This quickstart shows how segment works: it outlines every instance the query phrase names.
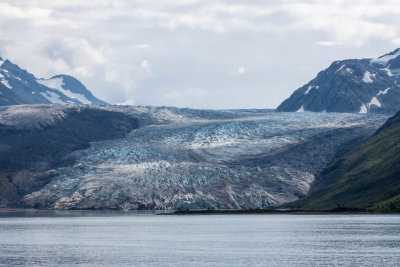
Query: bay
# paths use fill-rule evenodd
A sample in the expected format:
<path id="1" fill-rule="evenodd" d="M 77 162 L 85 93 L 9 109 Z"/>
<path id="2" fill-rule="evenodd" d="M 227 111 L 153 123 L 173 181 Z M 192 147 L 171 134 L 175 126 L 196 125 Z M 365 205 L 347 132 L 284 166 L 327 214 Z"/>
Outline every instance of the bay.
<path id="1" fill-rule="evenodd" d="M 400 215 L 192 215 L 186 216 L 166 215 L 160 216 L 150 212 L 95 212 L 77 212 L 19 213 L 0 216 L 0 265 L 5 266 L 23 265 L 28 266 L 68 266 L 72 265 L 95 266 L 328 266 L 397 266 L 400 261 Z"/>

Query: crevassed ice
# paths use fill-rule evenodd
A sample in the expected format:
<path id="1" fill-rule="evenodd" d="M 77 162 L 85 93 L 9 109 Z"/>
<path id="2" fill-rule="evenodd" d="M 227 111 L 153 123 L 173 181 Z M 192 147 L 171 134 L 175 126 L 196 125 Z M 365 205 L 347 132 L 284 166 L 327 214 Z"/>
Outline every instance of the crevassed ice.
<path id="1" fill-rule="evenodd" d="M 303 146 L 298 153 L 307 153 L 304 148 L 317 153 L 310 153 L 311 159 L 293 162 L 292 153 L 285 158 L 273 156 L 288 148 L 308 143 L 313 137 L 341 129 L 363 126 L 370 127 L 375 118 L 356 114 L 286 113 L 278 113 L 272 112 L 260 116 L 226 119 L 203 115 L 204 120 L 183 124 L 172 122 L 141 127 L 122 139 L 94 142 L 89 149 L 73 152 L 79 166 L 58 169 L 57 177 L 39 192 L 27 196 L 26 200 L 40 201 L 41 196 L 51 195 L 58 196 L 60 200 L 53 205 L 62 208 L 78 205 L 85 199 L 86 203 L 100 203 L 106 205 L 133 203 L 137 200 L 153 202 L 158 208 L 175 207 L 183 200 L 199 204 L 210 201 L 217 206 L 234 208 L 239 206 L 222 206 L 239 196 L 243 205 L 269 206 L 292 200 L 291 192 L 302 194 L 306 193 L 314 177 L 312 173 L 330 160 L 326 156 L 331 150 L 329 141 L 318 149 L 313 146 Z M 181 120 L 180 116 L 172 116 L 183 113 L 168 109 L 170 118 Z M 283 194 L 277 189 L 283 186 L 287 189 L 288 195 Z M 161 110 L 148 111 L 147 115 L 157 115 Z M 348 130 L 339 138 L 350 138 Z M 263 204 L 258 201 L 268 201 Z"/>

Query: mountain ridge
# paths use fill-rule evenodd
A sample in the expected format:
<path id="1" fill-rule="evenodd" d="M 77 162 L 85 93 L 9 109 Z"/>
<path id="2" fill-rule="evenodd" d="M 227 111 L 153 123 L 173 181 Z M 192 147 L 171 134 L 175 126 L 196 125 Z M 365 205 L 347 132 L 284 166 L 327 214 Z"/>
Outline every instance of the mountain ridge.
<path id="1" fill-rule="evenodd" d="M 400 60 L 400 49 L 396 49 L 390 53 L 384 55 L 376 59 L 348 59 L 339 61 L 335 61 L 327 68 L 319 72 L 316 77 L 309 82 L 293 92 L 291 96 L 285 100 L 277 107 L 276 111 L 296 112 L 307 111 L 320 112 L 324 111 L 329 112 L 373 113 L 378 113 L 395 114 L 400 108 L 400 88 L 399 84 L 400 76 L 400 65 L 397 65 Z"/>
<path id="2" fill-rule="evenodd" d="M 9 59 L 4 60 L 0 57 L 0 106 L 9 105 L 32 104 L 78 104 L 101 105 L 106 105 L 107 103 L 97 98 L 78 80 L 71 76 L 62 74 L 56 75 L 48 79 L 39 79 L 37 78 L 26 70 L 13 63 Z"/>
<path id="3" fill-rule="evenodd" d="M 374 135 L 365 142 L 357 146 L 325 168 L 320 177 L 317 177 L 312 194 L 305 198 L 296 202 L 287 204 L 286 207 L 292 207 L 315 210 L 322 209 L 330 209 L 338 207 L 346 207 L 377 210 L 392 210 L 400 207 L 400 111 L 379 128 Z"/>

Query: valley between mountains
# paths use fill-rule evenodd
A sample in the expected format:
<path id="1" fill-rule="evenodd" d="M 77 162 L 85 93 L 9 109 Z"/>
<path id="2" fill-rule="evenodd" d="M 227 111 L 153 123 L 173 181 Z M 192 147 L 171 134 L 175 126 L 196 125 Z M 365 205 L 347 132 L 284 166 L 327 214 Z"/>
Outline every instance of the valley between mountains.
<path id="1" fill-rule="evenodd" d="M 39 79 L 7 60 L 0 60 L 0 207 L 54 209 L 112 209 L 125 210 L 148 209 L 259 209 L 279 207 L 318 209 L 330 209 L 338 205 L 377 210 L 395 209 L 399 203 L 399 114 L 391 118 L 400 108 L 400 48 L 375 59 L 354 59 L 334 62 L 308 83 L 298 89 L 275 110 L 259 109 L 227 110 L 201 110 L 188 108 L 110 105 L 98 99 L 81 83 L 71 76 L 57 75 L 49 79 Z"/>
<path id="2" fill-rule="evenodd" d="M 117 106 L 91 107 L 37 105 L 3 107 L 0 113 L 1 139 L 0 165 L 2 170 L 2 205 L 9 206 L 55 209 L 241 209 L 274 207 L 306 196 L 312 183 L 325 166 L 352 147 L 368 138 L 388 117 L 379 115 L 369 116 L 354 114 L 324 113 L 279 113 L 269 110 L 230 110 L 222 111 L 167 108 Z"/>

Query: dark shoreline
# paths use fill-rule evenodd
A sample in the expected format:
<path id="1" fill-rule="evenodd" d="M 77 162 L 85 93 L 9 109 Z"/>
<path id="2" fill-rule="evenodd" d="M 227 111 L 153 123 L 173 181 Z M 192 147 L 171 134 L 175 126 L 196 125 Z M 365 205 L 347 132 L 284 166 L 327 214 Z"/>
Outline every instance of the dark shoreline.
<path id="1" fill-rule="evenodd" d="M 160 215 L 226 215 L 234 215 L 257 214 L 266 214 L 275 215 L 281 214 L 304 215 L 321 215 L 344 214 L 396 214 L 400 214 L 400 210 L 368 210 L 352 209 L 343 209 L 321 210 L 291 210 L 257 209 L 235 210 L 179 210 L 171 212 L 159 212 L 155 214 Z"/>
<path id="2" fill-rule="evenodd" d="M 400 210 L 366 210 L 346 208 L 326 210 L 302 210 L 298 209 L 294 210 L 272 209 L 254 209 L 232 210 L 155 210 L 113 210 L 103 209 L 95 210 L 91 209 L 87 210 L 83 209 L 61 210 L 49 209 L 51 210 L 15 208 L 0 208 L 0 217 L 9 215 L 38 216 L 61 216 L 65 217 L 84 216 L 108 215 L 110 216 L 117 215 L 142 214 L 169 215 L 254 215 L 258 214 L 271 215 L 282 215 L 286 214 L 291 215 L 331 215 L 338 214 L 342 215 L 363 214 L 400 214 Z"/>

